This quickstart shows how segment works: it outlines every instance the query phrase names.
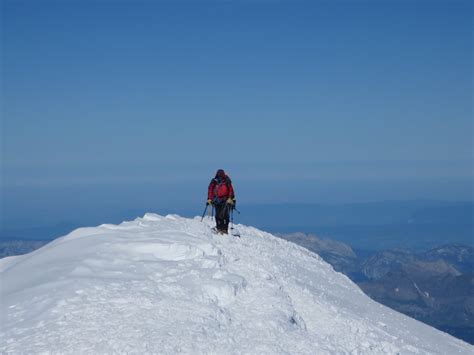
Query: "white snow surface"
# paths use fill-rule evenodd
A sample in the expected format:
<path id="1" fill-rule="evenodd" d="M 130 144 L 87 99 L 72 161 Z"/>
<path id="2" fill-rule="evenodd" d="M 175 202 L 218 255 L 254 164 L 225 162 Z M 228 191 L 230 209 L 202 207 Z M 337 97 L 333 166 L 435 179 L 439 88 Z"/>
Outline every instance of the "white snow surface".
<path id="1" fill-rule="evenodd" d="M 0 260 L 1 286 L 1 315 L 0 352 L 5 353 L 113 353 L 268 354 L 474 354 L 474 347 L 451 336 L 401 314 L 371 300 L 345 276 L 336 272 L 317 255 L 301 247 L 251 227 L 238 225 L 242 238 L 216 235 L 211 232 L 212 221 L 184 218 L 174 215 L 163 216 L 147 214 L 142 218 L 120 224 L 78 229 L 29 254 Z"/>

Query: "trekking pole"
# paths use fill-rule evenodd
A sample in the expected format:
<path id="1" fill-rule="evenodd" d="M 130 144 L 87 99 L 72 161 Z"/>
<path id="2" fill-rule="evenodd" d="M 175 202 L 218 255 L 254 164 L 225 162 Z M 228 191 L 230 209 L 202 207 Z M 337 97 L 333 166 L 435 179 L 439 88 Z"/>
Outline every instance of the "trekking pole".
<path id="1" fill-rule="evenodd" d="M 201 222 L 202 222 L 207 210 L 209 205 L 207 203 L 204 211 L 202 215 Z"/>
<path id="2" fill-rule="evenodd" d="M 233 236 L 238 237 L 240 238 L 240 234 L 238 230 L 235 227 L 234 219 L 233 214 L 233 210 L 234 212 L 235 207 L 232 207 L 230 213 L 230 227 L 232 231 L 236 231 L 232 233 Z"/>
<path id="3" fill-rule="evenodd" d="M 234 210 L 239 214 L 241 214 L 239 210 L 235 207 L 233 207 L 233 211 Z"/>

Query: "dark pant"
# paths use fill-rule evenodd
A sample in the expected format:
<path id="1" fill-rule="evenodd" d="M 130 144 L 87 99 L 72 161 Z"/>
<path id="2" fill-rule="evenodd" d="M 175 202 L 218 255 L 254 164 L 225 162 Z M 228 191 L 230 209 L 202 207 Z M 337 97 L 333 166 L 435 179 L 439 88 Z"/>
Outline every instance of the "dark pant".
<path id="1" fill-rule="evenodd" d="M 216 226 L 217 230 L 227 233 L 228 233 L 229 219 L 230 210 L 230 206 L 224 201 L 225 202 L 215 203 L 216 215 L 215 214 L 216 222 Z"/>

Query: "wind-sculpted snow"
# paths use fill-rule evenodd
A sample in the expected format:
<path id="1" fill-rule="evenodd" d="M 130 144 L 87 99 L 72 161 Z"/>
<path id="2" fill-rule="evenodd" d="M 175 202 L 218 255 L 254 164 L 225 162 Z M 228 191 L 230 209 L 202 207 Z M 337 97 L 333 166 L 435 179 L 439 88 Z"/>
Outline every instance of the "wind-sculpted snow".
<path id="1" fill-rule="evenodd" d="M 1 320 L 0 349 L 2 353 L 137 353 L 289 354 L 380 354 L 384 353 L 419 354 L 473 354 L 473 347 L 448 335 L 393 311 L 369 299 L 346 277 L 336 272 L 318 256 L 301 247 L 250 227 L 238 226 L 242 238 L 216 235 L 210 232 L 211 221 L 147 214 L 142 218 L 120 224 L 79 229 L 29 254 L 0 260 L 1 280 Z"/>

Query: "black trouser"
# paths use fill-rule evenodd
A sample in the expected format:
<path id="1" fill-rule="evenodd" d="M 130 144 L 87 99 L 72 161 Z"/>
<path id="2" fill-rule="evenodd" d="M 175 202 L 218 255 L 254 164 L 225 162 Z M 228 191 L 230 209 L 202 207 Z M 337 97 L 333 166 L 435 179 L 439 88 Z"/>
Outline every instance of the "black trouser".
<path id="1" fill-rule="evenodd" d="M 228 233 L 229 220 L 230 210 L 230 206 L 225 202 L 227 201 L 225 201 L 221 202 L 215 203 L 216 215 L 215 214 L 216 222 L 216 226 L 217 230 L 222 231 L 226 233 Z"/>

